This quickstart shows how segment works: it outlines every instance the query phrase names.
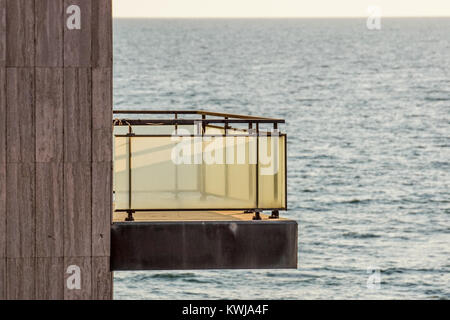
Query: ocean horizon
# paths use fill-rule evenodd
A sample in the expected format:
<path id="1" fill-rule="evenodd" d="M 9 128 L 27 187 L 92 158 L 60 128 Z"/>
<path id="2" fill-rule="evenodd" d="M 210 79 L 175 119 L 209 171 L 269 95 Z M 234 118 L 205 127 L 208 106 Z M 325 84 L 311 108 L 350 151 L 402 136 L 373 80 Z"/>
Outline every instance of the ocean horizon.
<path id="1" fill-rule="evenodd" d="M 450 296 L 450 18 L 382 18 L 380 30 L 368 30 L 365 18 L 227 19 L 193 19 L 179 18 L 137 19 L 115 18 L 114 23 L 114 107 L 123 109 L 179 110 L 202 110 L 263 116 L 286 119 L 285 131 L 288 137 L 288 210 L 280 215 L 299 222 L 298 270 L 231 270 L 114 272 L 114 299 L 446 299 Z"/>

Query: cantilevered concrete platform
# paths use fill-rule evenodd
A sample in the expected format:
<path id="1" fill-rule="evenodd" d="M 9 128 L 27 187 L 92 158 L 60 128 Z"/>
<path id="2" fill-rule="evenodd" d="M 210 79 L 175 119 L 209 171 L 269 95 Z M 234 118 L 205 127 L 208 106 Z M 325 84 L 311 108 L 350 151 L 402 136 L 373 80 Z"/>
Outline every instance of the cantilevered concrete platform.
<path id="1" fill-rule="evenodd" d="M 206 269 L 270 269 L 297 268 L 297 252 L 298 226 L 294 220 L 281 219 L 271 220 L 264 214 L 261 221 L 252 221 L 253 215 L 240 212 L 140 212 L 135 214 L 135 222 L 124 222 L 127 213 L 115 213 L 111 235 L 112 239 L 111 266 L 113 271 L 128 270 L 183 270 Z"/>

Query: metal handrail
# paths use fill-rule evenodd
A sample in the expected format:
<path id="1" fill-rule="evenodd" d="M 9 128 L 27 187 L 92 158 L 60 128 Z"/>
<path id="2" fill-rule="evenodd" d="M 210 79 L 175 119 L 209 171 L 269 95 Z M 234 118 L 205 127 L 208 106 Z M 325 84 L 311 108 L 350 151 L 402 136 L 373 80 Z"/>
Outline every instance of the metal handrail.
<path id="1" fill-rule="evenodd" d="M 284 119 L 273 118 L 263 117 L 258 117 L 245 115 L 224 113 L 213 112 L 201 110 L 195 111 L 171 110 L 114 110 L 112 114 L 143 114 L 141 115 L 148 114 L 154 115 L 159 114 L 163 115 L 164 114 L 181 115 L 185 114 L 186 115 L 196 115 L 217 117 L 221 117 L 231 119 L 251 120 L 260 121 L 266 121 L 278 123 L 285 123 Z"/>
<path id="2" fill-rule="evenodd" d="M 248 119 L 250 120 L 240 119 L 233 120 L 231 119 L 120 119 L 124 123 L 119 123 L 115 125 L 122 126 L 127 126 L 128 124 L 135 125 L 148 125 L 152 124 L 161 125 L 192 125 L 197 123 L 210 124 L 216 124 L 220 123 L 225 124 L 237 124 L 264 123 L 268 124 L 285 123 L 285 120 L 278 120 L 256 119 Z"/>

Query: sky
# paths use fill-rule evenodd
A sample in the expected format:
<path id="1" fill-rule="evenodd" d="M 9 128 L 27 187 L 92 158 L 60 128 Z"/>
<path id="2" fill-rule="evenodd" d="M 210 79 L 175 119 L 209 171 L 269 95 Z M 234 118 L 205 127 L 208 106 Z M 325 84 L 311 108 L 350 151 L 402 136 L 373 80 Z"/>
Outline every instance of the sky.
<path id="1" fill-rule="evenodd" d="M 114 0 L 114 17 L 368 17 L 368 6 L 379 6 L 383 17 L 432 16 L 450 16 L 450 0 Z"/>

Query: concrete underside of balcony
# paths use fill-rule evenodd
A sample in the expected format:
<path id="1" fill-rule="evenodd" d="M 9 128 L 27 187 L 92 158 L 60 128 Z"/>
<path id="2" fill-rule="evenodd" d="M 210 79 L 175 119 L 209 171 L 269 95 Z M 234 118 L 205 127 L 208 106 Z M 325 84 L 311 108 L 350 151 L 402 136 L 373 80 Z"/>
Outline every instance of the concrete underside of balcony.
<path id="1" fill-rule="evenodd" d="M 111 267 L 113 271 L 130 270 L 188 270 L 211 269 L 274 269 L 297 268 L 297 258 L 298 226 L 295 221 L 286 219 L 269 219 L 267 215 L 262 215 L 262 221 L 252 221 L 253 215 L 239 212 L 139 212 L 134 214 L 135 222 L 124 222 L 127 213 L 115 213 L 112 229 Z"/>

